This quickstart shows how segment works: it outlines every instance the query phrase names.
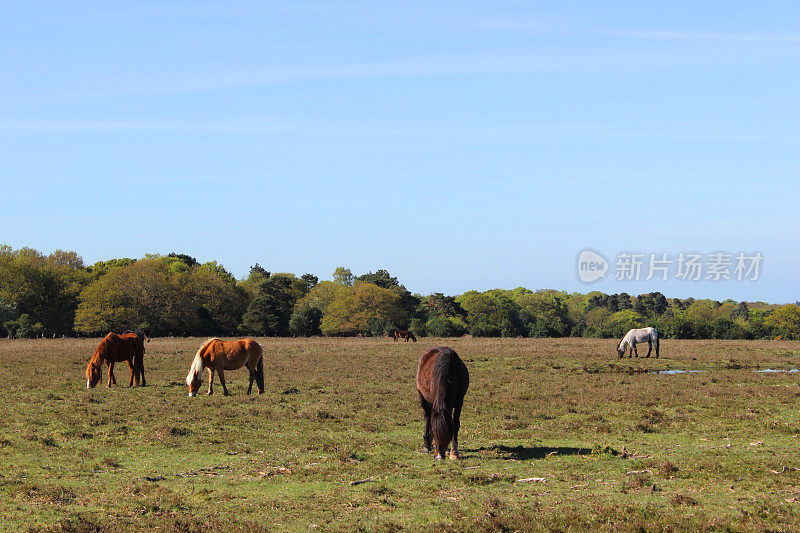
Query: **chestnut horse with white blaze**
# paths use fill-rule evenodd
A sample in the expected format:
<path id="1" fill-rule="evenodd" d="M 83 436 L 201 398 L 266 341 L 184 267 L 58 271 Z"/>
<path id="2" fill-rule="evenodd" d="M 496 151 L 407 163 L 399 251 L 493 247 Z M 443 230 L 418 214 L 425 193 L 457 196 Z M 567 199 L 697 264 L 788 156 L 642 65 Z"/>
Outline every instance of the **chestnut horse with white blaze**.
<path id="1" fill-rule="evenodd" d="M 469 374 L 466 366 L 454 350 L 446 347 L 429 349 L 419 358 L 416 380 L 416 385 L 421 406 L 424 410 L 425 426 L 423 441 L 423 449 L 426 453 L 431 450 L 433 441 L 437 460 L 442 459 L 447 452 L 448 445 L 452 439 L 453 447 L 449 455 L 450 459 L 458 459 L 458 435 L 463 400 L 469 385 Z"/>
<path id="2" fill-rule="evenodd" d="M 130 377 L 129 386 L 133 386 L 134 382 L 140 385 L 140 375 L 144 386 L 144 379 L 143 370 L 140 374 L 137 361 L 142 361 L 144 352 L 143 337 L 134 334 L 118 335 L 111 332 L 101 341 L 86 367 L 87 389 L 95 387 L 102 377 L 102 365 L 104 361 L 108 368 L 108 387 L 116 383 L 113 369 L 116 362 L 127 362 L 130 369 Z"/>
<path id="3" fill-rule="evenodd" d="M 257 384 L 259 394 L 263 393 L 264 389 L 263 362 L 263 350 L 257 342 L 249 338 L 232 341 L 223 341 L 218 338 L 212 338 L 205 342 L 198 350 L 194 358 L 186 378 L 190 397 L 196 396 L 202 382 L 202 374 L 204 369 L 208 369 L 209 381 L 207 395 L 213 394 L 213 375 L 215 370 L 218 374 L 225 396 L 229 395 L 224 378 L 224 371 L 237 369 L 245 366 L 249 371 L 249 384 L 247 394 L 251 393 L 253 382 Z"/>

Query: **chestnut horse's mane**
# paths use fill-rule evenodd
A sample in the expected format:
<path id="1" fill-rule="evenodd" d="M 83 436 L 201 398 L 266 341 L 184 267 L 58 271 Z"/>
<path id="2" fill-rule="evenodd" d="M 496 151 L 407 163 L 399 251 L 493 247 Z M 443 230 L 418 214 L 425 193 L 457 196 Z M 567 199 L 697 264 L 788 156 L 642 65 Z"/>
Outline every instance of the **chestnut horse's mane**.
<path id="1" fill-rule="evenodd" d="M 203 372 L 204 367 L 202 358 L 202 354 L 207 346 L 213 342 L 221 339 L 215 337 L 208 340 L 198 349 L 188 372 L 186 380 L 187 385 L 191 385 L 191 383 L 196 375 Z"/>
<path id="2" fill-rule="evenodd" d="M 101 365 L 101 357 L 106 353 L 109 342 L 110 337 L 114 335 L 112 331 L 106 335 L 106 336 L 100 343 L 94 353 L 90 360 L 90 364 L 96 367 Z"/>

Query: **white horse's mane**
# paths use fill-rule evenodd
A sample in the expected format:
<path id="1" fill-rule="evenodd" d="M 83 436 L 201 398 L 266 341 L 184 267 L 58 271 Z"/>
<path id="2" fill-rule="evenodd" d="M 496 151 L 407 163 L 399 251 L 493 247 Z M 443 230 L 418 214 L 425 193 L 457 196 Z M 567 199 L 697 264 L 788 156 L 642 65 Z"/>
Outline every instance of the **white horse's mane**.
<path id="1" fill-rule="evenodd" d="M 214 341 L 221 339 L 217 338 L 211 338 L 204 343 L 198 350 L 193 360 L 186 378 L 186 383 L 190 386 L 195 377 L 203 372 L 204 368 L 202 357 L 202 353 L 207 346 Z"/>

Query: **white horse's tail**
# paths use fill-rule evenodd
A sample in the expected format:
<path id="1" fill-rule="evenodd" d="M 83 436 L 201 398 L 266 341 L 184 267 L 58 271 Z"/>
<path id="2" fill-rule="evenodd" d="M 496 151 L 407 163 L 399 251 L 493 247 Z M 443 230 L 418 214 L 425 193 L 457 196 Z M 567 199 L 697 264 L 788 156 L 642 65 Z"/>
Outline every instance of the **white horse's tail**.
<path id="1" fill-rule="evenodd" d="M 186 382 L 189 387 L 197 374 L 202 374 L 204 367 L 202 356 L 203 352 L 208 345 L 213 342 L 219 340 L 218 338 L 211 338 L 202 345 L 198 350 L 193 360 L 186 378 Z"/>

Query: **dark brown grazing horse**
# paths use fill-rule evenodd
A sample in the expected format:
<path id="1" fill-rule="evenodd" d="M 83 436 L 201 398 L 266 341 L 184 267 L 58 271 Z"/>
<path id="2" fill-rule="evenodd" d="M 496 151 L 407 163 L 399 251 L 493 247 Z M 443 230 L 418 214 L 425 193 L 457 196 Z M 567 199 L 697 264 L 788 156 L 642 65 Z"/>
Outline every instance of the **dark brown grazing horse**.
<path id="1" fill-rule="evenodd" d="M 406 343 L 410 339 L 417 343 L 417 339 L 411 331 L 399 330 L 394 331 L 394 341 L 397 342 L 398 338 L 405 339 Z"/>
<path id="2" fill-rule="evenodd" d="M 142 348 L 141 353 L 136 356 L 134 360 L 134 372 L 137 379 L 140 377 L 141 381 L 141 386 L 146 386 L 145 372 L 143 360 L 143 356 L 145 352 L 144 341 L 149 343 L 150 339 L 142 328 L 137 328 L 135 331 L 129 330 L 124 331 L 121 337 L 128 338 L 132 335 L 141 339 Z"/>
<path id="3" fill-rule="evenodd" d="M 134 380 L 139 386 L 139 374 L 134 367 L 136 359 L 143 360 L 144 349 L 143 339 L 136 335 L 131 334 L 120 336 L 111 332 L 101 341 L 86 368 L 87 388 L 93 388 L 100 381 L 102 374 L 102 363 L 105 362 L 108 367 L 109 380 L 108 378 L 108 388 L 117 383 L 113 372 L 114 363 L 123 361 L 127 362 L 130 369 L 130 377 L 129 386 L 133 386 Z"/>
<path id="4" fill-rule="evenodd" d="M 196 353 L 186 378 L 190 397 L 196 396 L 202 382 L 202 374 L 204 369 L 208 369 L 209 378 L 208 395 L 213 394 L 213 374 L 216 369 L 223 388 L 223 392 L 225 396 L 229 395 L 224 378 L 224 370 L 233 370 L 245 366 L 249 371 L 250 376 L 247 394 L 251 393 L 253 382 L 256 381 L 259 395 L 264 392 L 264 384 L 262 348 L 257 342 L 249 338 L 232 341 L 223 341 L 218 338 L 212 338 L 205 342 Z"/>
<path id="5" fill-rule="evenodd" d="M 447 452 L 448 445 L 452 439 L 453 448 L 449 455 L 450 459 L 458 459 L 458 433 L 460 426 L 460 416 L 464 398 L 469 385 L 469 374 L 465 365 L 454 350 L 446 347 L 440 347 L 427 350 L 419 360 L 416 378 L 416 385 L 421 406 L 424 410 L 425 426 L 423 441 L 423 449 L 426 453 L 431 450 L 433 441 L 437 460 L 442 459 Z"/>

